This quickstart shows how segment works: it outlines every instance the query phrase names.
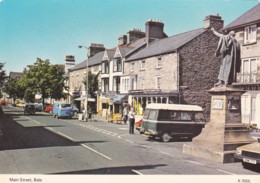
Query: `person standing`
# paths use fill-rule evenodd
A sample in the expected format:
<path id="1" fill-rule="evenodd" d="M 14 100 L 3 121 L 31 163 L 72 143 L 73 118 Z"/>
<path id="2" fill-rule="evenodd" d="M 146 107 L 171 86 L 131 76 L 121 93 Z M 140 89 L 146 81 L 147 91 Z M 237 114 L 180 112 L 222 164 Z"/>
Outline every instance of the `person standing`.
<path id="1" fill-rule="evenodd" d="M 129 114 L 128 106 L 125 106 L 124 110 L 123 111 L 123 119 L 125 125 L 128 119 L 128 112 Z"/>
<path id="2" fill-rule="evenodd" d="M 134 134 L 134 129 L 135 117 L 136 113 L 134 112 L 134 108 L 132 107 L 128 115 L 129 121 L 129 132 L 130 134 Z"/>

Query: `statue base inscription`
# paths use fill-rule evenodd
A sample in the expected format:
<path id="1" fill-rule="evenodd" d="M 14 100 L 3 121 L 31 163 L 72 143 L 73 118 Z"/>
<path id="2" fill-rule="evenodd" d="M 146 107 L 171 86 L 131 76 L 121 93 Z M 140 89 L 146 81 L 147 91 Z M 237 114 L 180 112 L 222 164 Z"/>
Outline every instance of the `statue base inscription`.
<path id="1" fill-rule="evenodd" d="M 189 154 L 197 157 L 209 159 L 217 162 L 226 163 L 230 163 L 234 162 L 234 157 L 235 149 L 239 146 L 254 142 L 255 141 L 251 136 L 245 124 L 241 123 L 241 95 L 246 91 L 230 87 L 219 87 L 210 89 L 208 92 L 211 94 L 211 107 L 210 122 L 207 123 L 200 134 L 192 140 L 192 145 L 185 144 L 183 147 L 183 153 Z"/>

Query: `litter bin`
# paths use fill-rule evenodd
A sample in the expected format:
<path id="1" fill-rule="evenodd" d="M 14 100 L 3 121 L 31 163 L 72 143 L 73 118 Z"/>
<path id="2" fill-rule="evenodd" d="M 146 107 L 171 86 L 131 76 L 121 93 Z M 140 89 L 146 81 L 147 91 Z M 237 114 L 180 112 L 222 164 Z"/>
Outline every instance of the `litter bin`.
<path id="1" fill-rule="evenodd" d="M 80 121 L 84 120 L 84 114 L 78 114 L 78 120 L 82 120 Z"/>

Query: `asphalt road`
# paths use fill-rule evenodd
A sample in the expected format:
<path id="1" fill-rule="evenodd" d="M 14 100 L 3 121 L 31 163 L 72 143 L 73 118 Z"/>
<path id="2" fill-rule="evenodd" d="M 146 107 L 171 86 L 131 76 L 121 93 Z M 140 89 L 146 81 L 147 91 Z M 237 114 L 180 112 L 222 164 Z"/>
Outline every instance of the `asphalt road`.
<path id="1" fill-rule="evenodd" d="M 0 121 L 4 134 L 4 141 L 0 148 L 0 174 L 49 174 L 53 175 L 68 174 L 84 175 L 89 174 L 104 175 L 108 174 L 119 175 L 259 175 L 259 173 L 250 170 L 244 169 L 240 163 L 234 163 L 224 164 L 215 162 L 190 156 L 182 153 L 183 144 L 190 144 L 191 142 L 184 139 L 180 139 L 174 142 L 164 143 L 157 141 L 151 141 L 137 131 L 132 135 L 128 135 L 128 126 L 123 124 L 115 124 L 103 122 L 85 122 L 74 119 L 57 119 L 48 114 L 38 113 L 35 115 L 24 115 L 21 109 L 8 106 L 3 107 L 5 115 L 0 116 Z"/>

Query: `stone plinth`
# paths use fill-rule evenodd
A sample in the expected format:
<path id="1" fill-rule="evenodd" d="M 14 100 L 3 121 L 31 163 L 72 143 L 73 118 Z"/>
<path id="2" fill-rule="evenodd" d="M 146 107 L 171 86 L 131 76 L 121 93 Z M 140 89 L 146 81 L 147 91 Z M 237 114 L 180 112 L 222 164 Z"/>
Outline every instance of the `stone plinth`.
<path id="1" fill-rule="evenodd" d="M 222 87 L 220 88 L 214 88 L 208 91 L 211 95 L 211 109 L 210 122 L 207 123 L 201 133 L 197 137 L 193 138 L 191 145 L 185 144 L 183 148 L 184 153 L 199 157 L 208 159 L 219 162 L 225 163 L 229 163 L 234 162 L 234 157 L 235 149 L 239 146 L 254 142 L 255 141 L 251 136 L 245 124 L 241 124 L 241 95 L 246 91 L 230 87 Z"/>

